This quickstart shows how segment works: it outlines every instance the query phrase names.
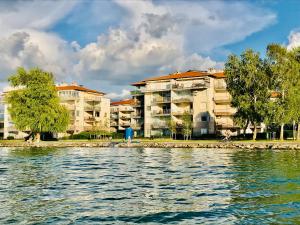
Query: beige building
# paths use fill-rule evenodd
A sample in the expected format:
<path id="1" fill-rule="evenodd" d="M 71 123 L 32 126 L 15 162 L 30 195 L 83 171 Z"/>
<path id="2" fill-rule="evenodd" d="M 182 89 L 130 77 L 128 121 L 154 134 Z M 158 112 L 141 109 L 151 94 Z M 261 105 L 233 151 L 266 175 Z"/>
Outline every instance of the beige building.
<path id="1" fill-rule="evenodd" d="M 167 119 L 171 119 L 176 122 L 178 131 L 182 128 L 183 122 L 182 118 L 184 114 L 190 114 L 193 125 L 193 136 L 200 136 L 206 134 L 215 134 L 219 133 L 223 134 L 227 131 L 235 131 L 237 127 L 234 126 L 233 117 L 235 111 L 230 105 L 231 97 L 227 91 L 225 79 L 223 72 L 212 71 L 189 71 L 181 73 L 177 73 L 151 78 L 131 84 L 137 88 L 131 92 L 134 100 L 134 113 L 142 117 L 133 118 L 132 124 L 136 124 L 135 130 L 144 134 L 145 137 L 164 135 L 168 135 Z"/>
<path id="2" fill-rule="evenodd" d="M 111 131 L 114 132 L 123 132 L 126 128 L 131 127 L 133 126 L 133 122 L 134 112 L 133 103 L 134 103 L 133 99 L 127 99 L 125 100 L 117 101 L 111 103 L 111 107 L 110 112 L 111 112 L 110 117 L 110 121 Z"/>
<path id="3" fill-rule="evenodd" d="M 64 84 L 60 84 L 62 85 L 57 85 L 57 89 L 62 105 L 65 105 L 70 112 L 70 123 L 66 132 L 59 134 L 59 137 L 81 132 L 84 131 L 88 131 L 98 129 L 109 130 L 110 124 L 110 100 L 106 98 L 104 93 L 94 90 L 92 90 L 82 86 L 74 84 L 70 85 Z M 7 109 L 7 105 L 5 105 L 4 110 L 4 136 L 5 140 L 8 136 L 12 136 L 17 139 L 27 136 L 28 132 L 24 131 L 18 131 L 14 126 L 13 122 L 12 122 Z M 5 92 L 13 90 L 10 88 L 6 88 Z"/>

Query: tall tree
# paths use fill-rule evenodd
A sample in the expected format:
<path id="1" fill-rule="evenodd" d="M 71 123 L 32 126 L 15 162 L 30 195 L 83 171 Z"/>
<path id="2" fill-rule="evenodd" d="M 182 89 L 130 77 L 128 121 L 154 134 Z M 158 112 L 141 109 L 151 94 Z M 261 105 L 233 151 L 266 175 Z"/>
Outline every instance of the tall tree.
<path id="1" fill-rule="evenodd" d="M 193 126 L 193 122 L 192 117 L 188 112 L 184 112 L 183 116 L 182 117 L 183 125 L 182 132 L 183 130 L 184 139 L 186 140 L 191 139 L 192 132 Z"/>
<path id="2" fill-rule="evenodd" d="M 177 125 L 173 118 L 171 117 L 166 119 L 166 124 L 170 133 L 172 140 L 175 136 L 175 140 L 176 140 L 177 126 Z"/>
<path id="3" fill-rule="evenodd" d="M 60 105 L 59 100 L 52 73 L 46 72 L 38 68 L 35 68 L 27 71 L 23 68 L 18 68 L 17 73 L 9 77 L 9 82 L 12 87 L 16 87 L 17 89 L 7 93 L 5 99 L 9 106 L 8 110 L 13 121 L 17 129 L 22 130 L 30 130 L 35 136 L 35 141 L 40 141 L 40 132 L 62 132 L 66 130 L 69 122 L 69 112 L 64 106 Z"/>
<path id="4" fill-rule="evenodd" d="M 287 48 L 278 44 L 270 44 L 267 48 L 267 57 L 269 68 L 270 73 L 272 77 L 272 82 L 273 90 L 280 93 L 273 101 L 273 105 L 272 109 L 275 113 L 274 118 L 274 122 L 280 125 L 280 140 L 283 140 L 284 130 L 284 125 L 287 123 L 292 123 L 299 120 L 299 105 L 300 103 L 298 95 L 300 91 L 299 89 L 300 81 L 298 53 L 299 52 L 297 49 L 289 51 L 288 52 Z"/>
<path id="5" fill-rule="evenodd" d="M 260 58 L 259 54 L 250 49 L 248 49 L 241 54 L 241 56 L 231 55 L 229 56 L 225 65 L 225 69 L 226 81 L 228 90 L 232 97 L 232 106 L 237 108 L 236 119 L 240 121 L 244 121 L 243 124 L 247 124 L 249 121 L 253 126 L 253 140 L 257 139 L 256 138 L 257 132 L 257 125 L 263 121 L 263 109 L 265 105 L 268 101 L 270 96 L 269 87 L 270 80 L 266 71 L 266 63 Z"/>

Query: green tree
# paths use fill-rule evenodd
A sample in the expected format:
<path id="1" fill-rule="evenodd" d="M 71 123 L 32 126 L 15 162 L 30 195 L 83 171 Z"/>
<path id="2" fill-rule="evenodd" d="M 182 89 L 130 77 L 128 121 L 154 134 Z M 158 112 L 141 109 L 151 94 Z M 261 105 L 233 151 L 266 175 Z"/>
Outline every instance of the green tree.
<path id="1" fill-rule="evenodd" d="M 237 109 L 236 117 L 235 115 L 236 120 L 245 125 L 250 122 L 254 126 L 253 135 L 253 140 L 257 139 L 256 138 L 257 132 L 257 125 L 263 121 L 263 115 L 265 104 L 269 101 L 270 93 L 269 89 L 270 83 L 270 78 L 268 77 L 268 73 L 266 73 L 266 65 L 265 61 L 260 58 L 259 54 L 250 49 L 248 49 L 242 53 L 240 57 L 235 55 L 230 55 L 227 60 L 225 64 L 225 69 L 226 81 L 228 90 L 232 97 L 232 106 Z"/>
<path id="2" fill-rule="evenodd" d="M 174 137 L 175 139 L 176 141 L 177 136 L 176 138 L 177 134 L 176 136 L 177 132 L 177 125 L 173 118 L 170 118 L 166 119 L 166 124 L 170 132 L 172 140 Z"/>
<path id="3" fill-rule="evenodd" d="M 22 130 L 30 130 L 34 135 L 36 141 L 40 141 L 40 132 L 62 132 L 66 130 L 69 122 L 69 113 L 67 109 L 59 103 L 59 99 L 54 82 L 52 73 L 46 72 L 38 68 L 35 68 L 27 71 L 23 68 L 18 68 L 17 73 L 9 77 L 9 82 L 12 87 L 16 87 L 17 89 L 7 93 L 5 99 L 9 106 L 8 109 L 11 117 L 17 129 Z"/>
<path id="4" fill-rule="evenodd" d="M 184 140 L 192 139 L 191 138 L 193 126 L 192 115 L 191 116 L 188 112 L 184 112 L 183 116 L 182 117 L 183 125 L 182 132 L 183 130 Z"/>
<path id="5" fill-rule="evenodd" d="M 267 48 L 267 57 L 269 69 L 272 78 L 272 82 L 273 90 L 280 94 L 272 101 L 273 106 L 271 108 L 273 112 L 272 114 L 269 109 L 268 115 L 272 115 L 275 123 L 280 124 L 280 140 L 283 140 L 284 128 L 285 123 L 294 123 L 297 121 L 299 124 L 300 115 L 299 111 L 300 99 L 299 95 L 300 91 L 300 70 L 299 49 L 296 49 L 289 51 L 285 47 L 278 44 L 270 44 Z"/>

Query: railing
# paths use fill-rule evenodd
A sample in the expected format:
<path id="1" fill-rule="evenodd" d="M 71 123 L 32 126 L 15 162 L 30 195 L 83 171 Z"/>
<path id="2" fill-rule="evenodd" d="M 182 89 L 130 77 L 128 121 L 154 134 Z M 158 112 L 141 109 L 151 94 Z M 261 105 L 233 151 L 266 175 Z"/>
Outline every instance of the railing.
<path id="1" fill-rule="evenodd" d="M 75 105 L 63 104 L 63 106 L 64 106 L 69 110 L 75 110 L 76 106 L 75 108 Z"/>
<path id="2" fill-rule="evenodd" d="M 168 128 L 167 123 L 161 122 L 159 123 L 153 123 L 151 127 L 154 129 L 164 128 Z"/>
<path id="3" fill-rule="evenodd" d="M 59 97 L 61 101 L 65 101 L 72 100 L 73 101 L 79 98 L 79 96 L 64 95 L 59 95 Z"/>
<path id="4" fill-rule="evenodd" d="M 112 114 L 109 116 L 113 119 L 118 119 L 119 118 L 118 115 L 114 114 Z"/>
<path id="5" fill-rule="evenodd" d="M 217 116 L 231 116 L 235 114 L 235 113 L 230 110 L 214 110 L 214 114 Z"/>
<path id="6" fill-rule="evenodd" d="M 100 105 L 87 105 L 87 103 L 84 107 L 85 112 L 86 111 L 90 111 L 99 110 L 101 109 Z"/>
<path id="7" fill-rule="evenodd" d="M 194 100 L 192 99 L 194 98 L 190 97 L 186 96 L 188 97 L 182 97 L 172 98 L 172 102 L 175 103 L 191 102 Z"/>
<path id="8" fill-rule="evenodd" d="M 92 101 L 101 102 L 102 97 L 100 96 L 85 96 L 84 99 L 86 101 Z"/>
<path id="9" fill-rule="evenodd" d="M 97 119 L 93 116 L 87 116 L 83 118 L 85 119 L 84 120 L 90 121 L 94 121 Z"/>
<path id="10" fill-rule="evenodd" d="M 231 102 L 231 98 L 227 97 L 229 98 L 215 98 L 214 101 L 216 104 L 227 104 Z"/>
<path id="11" fill-rule="evenodd" d="M 153 87 L 149 87 L 143 90 L 143 92 L 155 92 L 170 91 L 171 89 L 171 85 L 169 84 L 165 86 L 155 87 L 151 86 Z"/>
<path id="12" fill-rule="evenodd" d="M 123 119 L 131 119 L 131 115 L 123 115 L 118 118 L 125 120 Z"/>
<path id="13" fill-rule="evenodd" d="M 116 122 L 112 122 L 111 121 L 110 126 L 118 126 L 118 123 Z"/>
<path id="14" fill-rule="evenodd" d="M 120 110 L 117 108 L 111 108 L 110 110 L 112 113 L 117 112 Z"/>
<path id="15" fill-rule="evenodd" d="M 127 107 L 129 106 L 125 107 L 121 107 L 120 106 L 119 111 L 134 111 L 133 107 Z"/>
<path id="16" fill-rule="evenodd" d="M 138 130 L 141 129 L 141 125 L 139 124 L 134 124 L 131 126 L 134 130 Z"/>
<path id="17" fill-rule="evenodd" d="M 132 96 L 144 95 L 143 94 L 141 90 L 140 90 L 134 90 L 130 92 Z"/>
<path id="18" fill-rule="evenodd" d="M 189 84 L 173 84 L 172 87 L 173 90 L 178 90 L 193 89 L 201 89 L 208 88 L 207 82 L 206 84 L 203 80 L 203 82 L 195 82 L 191 84 L 187 85 Z"/>
<path id="19" fill-rule="evenodd" d="M 193 114 L 193 110 L 178 110 L 176 111 L 172 111 L 172 115 L 178 116 L 185 115 L 185 114 L 192 115 Z"/>
<path id="20" fill-rule="evenodd" d="M 129 122 L 122 122 L 121 121 L 120 126 L 130 126 L 132 124 Z"/>
<path id="21" fill-rule="evenodd" d="M 170 103 L 171 101 L 171 97 L 157 97 L 153 99 L 152 103 L 155 103 L 153 104 L 158 103 Z"/>
<path id="22" fill-rule="evenodd" d="M 141 118 L 142 116 L 142 114 L 140 113 L 133 113 L 132 116 L 132 118 Z"/>
<path id="23" fill-rule="evenodd" d="M 166 109 L 162 110 L 154 111 L 152 113 L 153 116 L 165 116 L 170 115 L 171 111 L 170 109 Z"/>
<path id="24" fill-rule="evenodd" d="M 225 85 L 216 85 L 214 88 L 216 92 L 223 92 L 227 91 L 227 90 Z"/>

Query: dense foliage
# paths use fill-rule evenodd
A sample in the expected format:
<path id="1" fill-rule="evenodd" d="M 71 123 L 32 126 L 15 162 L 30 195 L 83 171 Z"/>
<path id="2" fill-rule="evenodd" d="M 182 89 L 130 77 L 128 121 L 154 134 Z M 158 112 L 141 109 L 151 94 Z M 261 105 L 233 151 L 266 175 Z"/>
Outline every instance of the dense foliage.
<path id="1" fill-rule="evenodd" d="M 232 96 L 232 106 L 236 108 L 235 121 L 246 128 L 250 123 L 253 128 L 253 139 L 256 139 L 256 127 L 263 122 L 267 127 L 276 125 L 280 127 L 280 139 L 282 140 L 284 136 L 284 124 L 289 123 L 298 123 L 298 139 L 300 136 L 300 55 L 300 50 L 296 49 L 288 50 L 284 47 L 277 44 L 270 44 L 267 48 L 266 58 L 262 59 L 259 54 L 250 49 L 243 52 L 240 56 L 230 55 L 225 65 L 225 71 L 227 87 L 229 92 Z"/>
<path id="2" fill-rule="evenodd" d="M 37 141 L 39 141 L 41 131 L 42 132 L 62 132 L 66 130 L 69 122 L 69 113 L 67 109 L 59 103 L 59 99 L 52 74 L 41 70 L 42 69 L 35 68 L 27 71 L 23 68 L 19 68 L 15 74 L 9 77 L 9 84 L 17 89 L 7 93 L 6 97 L 6 101 L 9 105 L 8 109 L 12 120 L 18 130 L 29 130 L 34 133 Z"/>

